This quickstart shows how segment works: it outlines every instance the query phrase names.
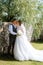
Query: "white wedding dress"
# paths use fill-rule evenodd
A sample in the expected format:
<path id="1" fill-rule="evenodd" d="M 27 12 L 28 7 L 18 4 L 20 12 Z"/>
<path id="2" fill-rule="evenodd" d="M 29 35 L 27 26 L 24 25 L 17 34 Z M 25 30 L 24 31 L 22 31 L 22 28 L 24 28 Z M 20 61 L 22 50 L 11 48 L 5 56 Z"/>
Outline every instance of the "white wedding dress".
<path id="1" fill-rule="evenodd" d="M 18 27 L 17 31 L 21 30 L 22 33 L 19 32 L 19 34 L 22 34 L 19 36 L 17 36 L 16 41 L 14 47 L 14 58 L 17 60 L 24 61 L 25 60 L 29 60 L 42 61 L 43 63 L 43 50 L 38 50 L 34 48 L 28 40 L 26 35 L 26 31 L 24 25 L 22 23 L 22 25 Z"/>

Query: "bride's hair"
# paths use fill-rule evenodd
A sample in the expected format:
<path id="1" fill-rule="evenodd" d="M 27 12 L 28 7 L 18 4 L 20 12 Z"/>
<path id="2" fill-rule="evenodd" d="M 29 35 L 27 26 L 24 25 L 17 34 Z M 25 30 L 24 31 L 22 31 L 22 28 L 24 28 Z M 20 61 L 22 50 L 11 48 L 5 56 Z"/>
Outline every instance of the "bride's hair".
<path id="1" fill-rule="evenodd" d="M 21 20 L 18 20 L 20 27 L 22 23 L 22 21 Z"/>

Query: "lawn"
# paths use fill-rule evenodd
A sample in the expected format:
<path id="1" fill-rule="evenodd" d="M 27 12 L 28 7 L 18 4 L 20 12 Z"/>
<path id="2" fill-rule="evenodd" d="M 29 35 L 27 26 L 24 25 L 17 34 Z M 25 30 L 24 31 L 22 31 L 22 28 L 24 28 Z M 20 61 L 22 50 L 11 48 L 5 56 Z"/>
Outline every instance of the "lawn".
<path id="1" fill-rule="evenodd" d="M 20 62 L 22 61 L 17 61 L 12 58 L 11 56 L 5 55 L 0 55 L 0 65 L 43 65 L 43 62 L 30 61 L 24 61 Z M 31 43 L 33 46 L 34 47 L 37 49 L 43 49 L 43 43 L 37 42 L 39 43 Z"/>

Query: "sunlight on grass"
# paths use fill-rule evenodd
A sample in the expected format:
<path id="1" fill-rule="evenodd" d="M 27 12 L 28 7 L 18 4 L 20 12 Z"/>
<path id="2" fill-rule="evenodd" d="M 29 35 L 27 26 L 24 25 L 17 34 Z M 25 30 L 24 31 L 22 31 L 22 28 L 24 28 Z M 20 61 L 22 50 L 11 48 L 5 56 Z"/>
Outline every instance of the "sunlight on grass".
<path id="1" fill-rule="evenodd" d="M 38 43 L 32 43 L 32 44 L 34 48 L 42 50 L 43 48 L 43 43 L 42 43 L 36 42 Z"/>

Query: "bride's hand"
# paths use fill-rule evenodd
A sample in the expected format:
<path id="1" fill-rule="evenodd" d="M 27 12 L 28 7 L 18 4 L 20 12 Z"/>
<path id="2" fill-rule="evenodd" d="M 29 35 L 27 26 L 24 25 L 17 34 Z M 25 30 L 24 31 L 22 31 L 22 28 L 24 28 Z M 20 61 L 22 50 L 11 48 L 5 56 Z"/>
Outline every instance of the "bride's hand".
<path id="1" fill-rule="evenodd" d="M 17 32 L 19 36 L 23 34 L 21 30 L 17 30 L 19 31 Z"/>

